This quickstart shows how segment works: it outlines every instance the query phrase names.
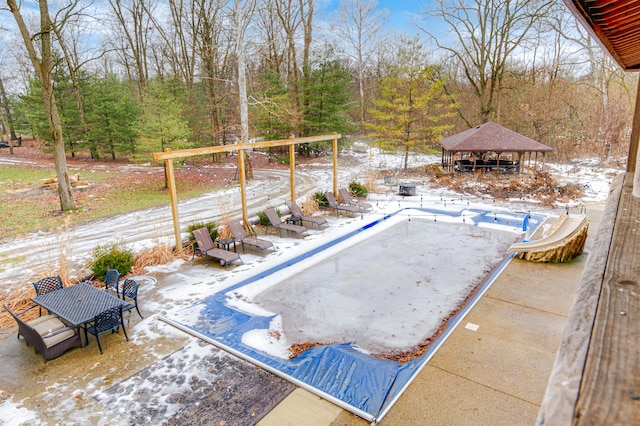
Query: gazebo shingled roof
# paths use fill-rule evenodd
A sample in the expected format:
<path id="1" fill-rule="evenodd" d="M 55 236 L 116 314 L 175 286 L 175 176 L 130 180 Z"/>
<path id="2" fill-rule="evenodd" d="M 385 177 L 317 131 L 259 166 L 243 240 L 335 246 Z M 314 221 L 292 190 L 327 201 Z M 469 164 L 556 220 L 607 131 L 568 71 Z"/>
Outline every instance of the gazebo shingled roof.
<path id="1" fill-rule="evenodd" d="M 452 152 L 552 152 L 552 148 L 504 127 L 492 122 L 488 122 L 444 139 L 439 142 L 446 150 Z"/>

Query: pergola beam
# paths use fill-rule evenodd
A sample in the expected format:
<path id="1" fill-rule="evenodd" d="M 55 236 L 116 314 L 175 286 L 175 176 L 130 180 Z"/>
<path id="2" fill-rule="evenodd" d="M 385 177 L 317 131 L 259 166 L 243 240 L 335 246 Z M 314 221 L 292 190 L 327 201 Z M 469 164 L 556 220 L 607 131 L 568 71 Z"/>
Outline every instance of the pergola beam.
<path id="1" fill-rule="evenodd" d="M 340 134 L 334 133 L 335 134 L 297 138 L 291 138 L 282 140 L 264 141 L 249 143 L 240 143 L 225 145 L 220 145 L 208 147 L 187 149 L 165 152 L 153 153 L 154 160 L 163 160 L 200 155 L 204 155 L 216 153 L 239 151 L 240 150 L 250 150 L 258 148 L 262 148 L 300 144 L 323 141 L 342 138 Z"/>
<path id="2" fill-rule="evenodd" d="M 199 148 L 188 149 L 173 151 L 168 147 L 162 152 L 153 153 L 153 159 L 158 160 L 164 160 L 166 165 L 168 182 L 176 245 L 176 250 L 181 250 L 182 246 L 179 221 L 178 204 L 173 165 L 173 159 L 226 152 L 238 151 L 238 168 L 241 198 L 242 221 L 247 222 L 245 165 L 244 158 L 244 151 L 259 148 L 264 148 L 280 146 L 289 146 L 290 166 L 290 196 L 292 201 L 296 199 L 295 192 L 295 145 L 299 144 L 331 140 L 333 153 L 333 192 L 337 193 L 338 178 L 337 171 L 337 139 L 342 138 L 340 134 L 334 133 L 330 135 L 326 135 L 297 138 L 292 137 L 284 140 L 265 141 L 249 143 L 240 143 Z"/>

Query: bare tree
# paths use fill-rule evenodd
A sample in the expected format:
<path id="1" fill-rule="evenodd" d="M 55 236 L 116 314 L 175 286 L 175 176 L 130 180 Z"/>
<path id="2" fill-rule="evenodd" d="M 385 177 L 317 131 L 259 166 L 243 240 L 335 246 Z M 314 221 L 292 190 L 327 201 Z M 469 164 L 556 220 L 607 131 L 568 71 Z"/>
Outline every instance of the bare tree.
<path id="1" fill-rule="evenodd" d="M 478 102 L 477 118 L 482 122 L 498 118 L 500 113 L 500 95 L 503 88 L 503 82 L 509 59 L 518 52 L 534 24 L 544 17 L 554 2 L 550 0 L 505 0 L 498 2 L 494 0 L 437 0 L 433 8 L 425 14 L 435 17 L 446 25 L 455 42 L 451 44 L 446 44 L 447 38 L 440 37 L 425 27 L 420 27 L 439 48 L 447 52 L 459 62 L 464 77 L 473 91 Z"/>
<path id="2" fill-rule="evenodd" d="M 340 11 L 336 18 L 340 24 L 337 28 L 339 34 L 348 47 L 345 53 L 355 62 L 355 75 L 358 86 L 360 126 L 362 134 L 365 130 L 365 113 L 366 109 L 365 90 L 365 72 L 370 66 L 373 55 L 377 49 L 380 38 L 380 30 L 390 17 L 388 9 L 377 10 L 378 0 L 341 0 L 340 5 Z"/>
<path id="3" fill-rule="evenodd" d="M 256 29 L 259 33 L 264 45 L 263 58 L 266 62 L 269 69 L 278 73 L 282 72 L 287 55 L 287 47 L 286 37 L 279 23 L 275 6 L 275 0 L 262 0 L 261 6 L 257 10 L 258 13 Z"/>
<path id="4" fill-rule="evenodd" d="M 118 26 L 116 33 L 120 36 L 111 42 L 122 44 L 116 47 L 121 54 L 123 62 L 129 74 L 130 79 L 137 82 L 140 97 L 144 96 L 146 83 L 149 77 L 148 63 L 149 45 L 150 30 L 152 29 L 150 15 L 153 11 L 155 7 L 153 0 L 149 0 L 149 4 L 145 4 L 145 0 L 109 0 L 109 3 L 115 15 Z"/>
<path id="5" fill-rule="evenodd" d="M 65 63 L 69 72 L 69 77 L 71 81 L 78 114 L 79 123 L 78 136 L 80 140 L 87 140 L 88 127 L 86 122 L 84 104 L 82 97 L 82 90 L 78 78 L 78 73 L 83 65 L 89 61 L 84 61 L 78 51 L 78 43 L 82 36 L 79 25 L 79 15 L 89 6 L 83 6 L 78 9 L 79 1 L 75 0 L 65 7 L 59 10 L 56 15 L 55 20 L 58 24 L 53 26 L 53 31 L 56 36 L 57 42 L 62 52 Z M 98 152 L 94 144 L 90 148 L 91 158 L 98 159 Z M 75 157 L 76 141 L 70 142 L 71 151 L 71 155 Z"/>
<path id="6" fill-rule="evenodd" d="M 306 104 L 305 88 L 308 83 L 310 71 L 309 60 L 312 40 L 313 20 L 314 9 L 313 0 L 274 0 L 275 10 L 286 36 L 288 60 L 287 72 L 291 94 L 298 119 L 296 123 L 292 123 L 292 128 L 298 128 L 298 133 L 303 133 L 303 128 L 299 120 L 302 108 Z M 298 56 L 297 39 L 301 32 L 303 42 L 302 63 L 301 67 Z"/>
<path id="7" fill-rule="evenodd" d="M 238 77 L 237 75 L 241 129 L 241 141 L 245 144 L 249 142 L 249 129 L 248 106 L 246 71 L 246 43 L 245 39 L 247 30 L 252 20 L 256 5 L 256 0 L 234 0 L 233 8 L 232 12 L 233 16 L 234 32 L 236 47 L 235 51 L 236 55 Z M 242 151 L 242 155 L 245 155 L 246 165 L 246 176 L 249 180 L 253 178 L 252 168 L 246 152 Z"/>
<path id="8" fill-rule="evenodd" d="M 49 8 L 47 0 L 39 0 L 40 27 L 37 33 L 31 34 L 15 0 L 7 0 L 8 7 L 14 17 L 41 88 L 42 95 L 50 131 L 53 149 L 56 173 L 58 180 L 58 192 L 62 211 L 75 210 L 75 206 L 67 169 L 65 150 L 61 121 L 54 92 L 52 77 L 53 64 L 52 57 L 52 39 L 51 35 L 54 25 L 49 14 Z M 40 40 L 40 56 L 33 40 Z"/>

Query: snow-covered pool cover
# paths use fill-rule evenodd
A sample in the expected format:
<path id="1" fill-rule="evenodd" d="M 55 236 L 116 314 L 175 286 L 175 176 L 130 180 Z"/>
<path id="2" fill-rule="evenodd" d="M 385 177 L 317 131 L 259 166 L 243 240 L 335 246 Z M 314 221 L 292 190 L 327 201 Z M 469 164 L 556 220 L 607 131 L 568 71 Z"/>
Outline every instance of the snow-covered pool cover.
<path id="1" fill-rule="evenodd" d="M 163 319 L 342 406 L 367 420 L 380 420 L 393 403 L 504 267 L 511 257 L 504 258 L 508 246 L 521 236 L 523 228 L 535 229 L 545 218 L 516 213 L 498 214 L 469 210 L 459 213 L 421 209 L 412 209 L 386 216 L 320 247 L 209 297 L 204 301 Z M 370 355 L 409 352 L 426 339 L 434 340 L 425 353 L 403 364 Z M 322 343 L 289 360 L 288 349 L 292 343 Z M 441 329 L 442 321 L 451 316 L 445 328 Z"/>

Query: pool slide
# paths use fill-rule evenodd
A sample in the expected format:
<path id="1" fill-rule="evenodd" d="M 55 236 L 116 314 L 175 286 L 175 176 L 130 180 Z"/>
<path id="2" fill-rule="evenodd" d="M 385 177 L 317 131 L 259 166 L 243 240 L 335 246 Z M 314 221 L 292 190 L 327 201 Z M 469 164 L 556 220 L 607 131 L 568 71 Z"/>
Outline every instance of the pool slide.
<path id="1" fill-rule="evenodd" d="M 589 222 L 586 215 L 561 215 L 559 219 L 549 231 L 546 235 L 539 239 L 531 241 L 524 241 L 511 245 L 507 252 L 515 252 L 519 253 L 521 258 L 534 261 L 557 261 L 558 253 L 562 253 L 566 249 L 571 249 L 573 256 L 581 253 L 584 246 L 584 242 Z M 566 253 L 563 253 L 563 259 L 567 258 Z"/>

